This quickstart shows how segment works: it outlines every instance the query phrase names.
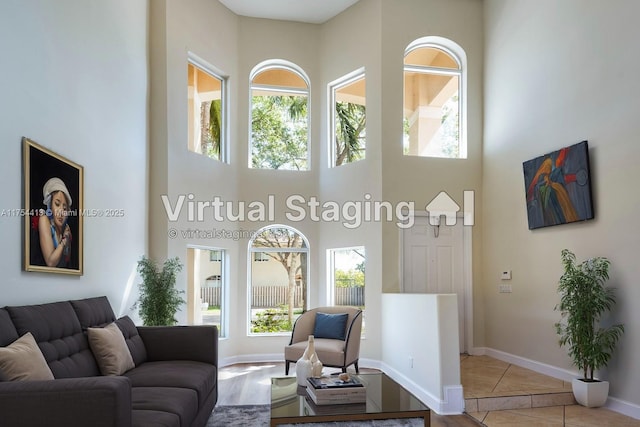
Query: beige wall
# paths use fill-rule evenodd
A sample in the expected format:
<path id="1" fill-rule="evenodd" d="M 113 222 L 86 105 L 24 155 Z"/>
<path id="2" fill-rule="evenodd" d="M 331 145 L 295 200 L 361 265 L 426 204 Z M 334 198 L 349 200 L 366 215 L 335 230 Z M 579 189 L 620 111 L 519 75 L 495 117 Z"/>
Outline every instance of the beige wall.
<path id="1" fill-rule="evenodd" d="M 116 0 L 105 2 L 31 0 L 27 1 L 10 0 L 0 2 L 0 51 L 2 56 L 0 76 L 0 112 L 2 119 L 0 130 L 0 178 L 4 186 L 0 209 L 22 209 L 22 152 L 21 137 L 26 137 L 84 167 L 84 208 L 104 212 L 108 209 L 123 210 L 123 217 L 84 217 L 84 273 L 82 277 L 45 273 L 23 272 L 22 246 L 23 218 L 19 216 L 0 216 L 0 235 L 3 242 L 0 259 L 0 306 L 39 303 L 103 295 L 108 297 L 117 315 L 130 314 L 136 317 L 131 308 L 137 296 L 136 262 L 147 250 L 147 106 L 148 84 L 147 51 L 147 1 Z"/>
<path id="2" fill-rule="evenodd" d="M 481 280 L 482 258 L 481 246 L 482 194 L 481 178 L 482 164 L 482 133 L 483 9 L 482 2 L 475 0 L 432 0 L 428 1 L 409 0 L 400 2 L 382 2 L 382 23 L 381 48 L 382 114 L 383 118 L 381 151 L 382 165 L 382 199 L 394 202 L 406 200 L 415 202 L 415 210 L 424 212 L 427 204 L 443 190 L 463 207 L 463 192 L 467 190 L 475 192 L 475 224 L 472 235 L 473 251 L 472 279 L 475 288 Z M 402 155 L 402 128 L 403 80 L 402 70 L 404 50 L 413 41 L 424 36 L 439 36 L 452 40 L 464 50 L 467 60 L 467 103 L 466 107 L 468 159 L 451 159 L 429 158 Z M 399 267 L 400 231 L 394 224 L 383 224 L 383 291 L 388 292 L 397 292 L 401 289 Z M 474 290 L 474 335 L 476 345 L 481 345 L 483 336 L 483 296 Z"/>
<path id="3" fill-rule="evenodd" d="M 633 186 L 640 176 L 636 162 L 640 155 L 640 146 L 637 142 L 640 90 L 637 77 L 640 67 L 637 45 L 640 32 L 635 20 L 640 13 L 640 3 L 633 1 L 531 1 L 487 0 L 485 4 L 486 21 L 484 161 L 483 171 L 484 217 L 483 274 L 482 290 L 485 300 L 486 346 L 515 355 L 558 367 L 571 368 L 566 350 L 559 348 L 553 324 L 560 318 L 554 307 L 558 301 L 556 289 L 561 272 L 560 253 L 563 248 L 570 248 L 580 260 L 593 256 L 608 256 L 612 263 L 610 285 L 617 287 L 618 303 L 612 316 L 605 321 L 623 322 L 627 329 L 609 365 L 600 375 L 611 382 L 610 396 L 640 405 L 640 373 L 636 356 L 640 350 L 640 334 L 634 326 L 640 323 L 640 313 L 633 304 L 640 299 L 638 251 L 640 239 L 634 225 L 640 196 Z M 528 231 L 527 223 L 522 162 L 585 139 L 589 141 L 595 220 Z M 499 272 L 508 269 L 513 271 L 512 294 L 498 294 Z"/>
<path id="4" fill-rule="evenodd" d="M 186 205 L 176 222 L 169 221 L 161 200 L 161 195 L 167 195 L 173 207 L 179 196 L 192 197 L 192 201 L 210 201 L 217 195 L 224 201 L 238 200 L 237 174 L 240 166 L 239 155 L 241 150 L 237 142 L 237 109 L 238 85 L 237 61 L 238 43 L 237 39 L 238 17 L 216 1 L 198 0 L 176 1 L 158 0 L 150 2 L 150 65 L 151 75 L 150 106 L 151 110 L 150 127 L 151 132 L 149 213 L 150 219 L 150 256 L 160 259 L 177 256 L 186 262 L 188 247 L 225 249 L 230 260 L 237 260 L 241 240 L 219 236 L 210 237 L 206 234 L 214 231 L 235 232 L 241 229 L 239 224 L 228 221 L 216 222 L 209 210 L 202 221 L 189 221 Z M 231 112 L 229 124 L 230 152 L 230 164 L 221 163 L 199 154 L 188 151 L 187 108 L 187 64 L 190 52 L 228 77 Z M 231 268 L 227 277 L 230 283 L 229 296 L 232 305 L 245 307 L 238 295 L 238 268 Z M 219 355 L 222 359 L 238 352 L 228 340 L 221 340 Z M 245 330 L 235 328 L 241 320 L 231 317 L 229 336 L 244 335 Z M 178 288 L 187 290 L 188 270 L 184 269 L 177 279 Z M 187 310 L 182 310 L 176 316 L 181 323 L 187 322 Z M 200 237 L 190 233 L 194 230 L 202 231 Z M 176 230 L 176 237 L 169 236 L 170 230 Z"/>
<path id="5" fill-rule="evenodd" d="M 323 101 L 320 126 L 320 140 L 319 198 L 324 201 L 349 202 L 360 202 L 365 200 L 365 194 L 371 194 L 371 200 L 381 200 L 380 156 L 381 114 L 380 36 L 381 8 L 379 0 L 361 1 L 322 26 L 321 38 L 322 42 L 320 53 L 322 59 L 320 67 L 321 73 L 319 84 Z M 366 339 L 361 342 L 361 357 L 381 359 L 380 334 L 382 325 L 381 312 L 382 267 L 381 222 L 363 222 L 357 227 L 349 230 L 339 223 L 322 223 L 318 239 L 318 263 L 320 267 L 317 271 L 319 283 L 326 284 L 330 280 L 326 267 L 328 249 L 358 246 L 364 246 L 366 251 L 366 295 L 365 305 Z M 361 68 L 365 70 L 366 88 L 366 159 L 329 169 L 328 129 L 328 109 L 327 104 L 328 84 Z M 319 300 L 322 304 L 329 303 L 325 286 Z M 345 40 L 353 40 L 358 42 L 345 44 Z"/>
<path id="6" fill-rule="evenodd" d="M 479 70 L 481 66 L 481 15 L 478 1 L 460 0 L 453 11 L 445 12 L 442 1 L 406 2 L 399 10 L 404 22 L 397 22 L 397 14 L 384 14 L 387 3 L 380 0 L 362 0 L 329 22 L 319 25 L 237 17 L 216 2 L 193 0 L 174 2 L 163 0 L 152 4 L 152 47 L 152 70 L 158 69 L 159 81 L 152 89 L 152 141 L 160 153 L 152 153 L 152 249 L 160 256 L 182 256 L 186 245 L 213 245 L 228 249 L 230 258 L 231 312 L 229 339 L 221 345 L 221 358 L 254 354 L 280 354 L 287 337 L 246 337 L 247 262 L 247 238 L 231 242 L 222 240 L 166 239 L 167 227 L 180 230 L 195 226 L 182 218 L 175 224 L 169 223 L 158 199 L 161 194 L 194 194 L 196 199 L 220 194 L 225 200 L 266 201 L 272 195 L 275 205 L 275 222 L 294 226 L 310 241 L 309 306 L 327 305 L 326 249 L 363 245 L 367 251 L 367 339 L 362 346 L 363 358 L 380 359 L 381 297 L 383 289 L 397 289 L 397 248 L 386 254 L 387 247 L 397 244 L 397 227 L 393 224 L 391 241 L 383 243 L 383 224 L 379 222 L 364 223 L 351 230 L 338 223 L 323 223 L 309 219 L 292 222 L 285 217 L 287 196 L 300 195 L 306 200 L 313 196 L 321 202 L 362 202 L 368 193 L 374 201 L 387 200 L 393 202 L 415 200 L 424 204 L 438 193 L 425 193 L 424 178 L 434 182 L 433 188 L 444 189 L 434 183 L 454 179 L 456 184 L 445 189 L 462 193 L 462 189 L 474 189 L 479 175 Z M 402 110 L 402 100 L 395 92 L 402 93 L 402 56 L 406 45 L 416 38 L 436 33 L 454 39 L 467 49 L 474 75 L 470 83 L 470 105 L 476 107 L 470 118 L 470 159 L 451 167 L 439 166 L 440 175 L 436 178 L 424 167 L 432 163 L 427 159 L 404 160 L 383 137 L 397 130 L 400 141 L 401 123 L 382 119 Z M 310 80 L 311 120 L 311 169 L 305 172 L 248 170 L 249 75 L 257 64 L 275 58 L 290 61 L 304 70 Z M 219 165 L 186 151 L 186 54 L 188 50 L 228 73 L 231 89 L 231 165 Z M 365 68 L 367 83 L 367 153 L 364 161 L 328 169 L 327 129 L 327 84 L 361 67 Z M 218 224 L 207 222 L 199 226 L 255 230 L 269 223 L 247 222 Z M 456 26 L 458 12 L 478 16 L 471 24 Z"/>
<path id="7" fill-rule="evenodd" d="M 463 190 L 476 191 L 476 225 L 473 232 L 474 330 L 476 347 L 485 347 L 560 368 L 571 368 L 565 350 L 558 347 L 554 329 L 560 249 L 572 248 L 580 259 L 603 254 L 612 260 L 611 284 L 618 288 L 619 303 L 611 320 L 626 323 L 627 330 L 604 376 L 612 381 L 611 396 L 639 405 L 640 372 L 633 356 L 640 351 L 640 335 L 633 328 L 640 318 L 632 303 L 639 300 L 638 234 L 633 229 L 639 197 L 630 185 L 637 178 L 639 95 L 637 42 L 640 32 L 634 20 L 640 13 L 640 4 L 633 0 L 595 1 L 453 0 L 363 0 L 323 26 L 237 17 L 218 2 L 206 0 L 89 2 L 70 0 L 54 6 L 46 0 L 7 1 L 0 4 L 0 45 L 5 65 L 0 85 L 3 94 L 2 159 L 0 177 L 6 186 L 1 209 L 21 208 L 21 136 L 27 136 L 85 167 L 85 208 L 123 208 L 123 219 L 85 218 L 85 276 L 73 277 L 22 272 L 20 244 L 23 220 L 17 217 L 0 217 L 0 233 L 7 242 L 0 258 L 2 304 L 25 304 L 106 294 L 118 315 L 129 314 L 137 293 L 136 262 L 145 251 L 154 258 L 177 256 L 187 260 L 187 245 L 226 248 L 230 261 L 230 338 L 221 342 L 220 359 L 281 352 L 286 337 L 246 338 L 246 271 L 247 239 L 167 237 L 168 229 L 254 230 L 265 224 L 204 221 L 195 225 L 182 216 L 175 224 L 168 221 L 159 197 L 193 194 L 195 199 L 260 200 L 273 193 L 278 204 L 276 222 L 284 222 L 283 201 L 290 193 L 336 201 L 361 200 L 366 191 L 374 200 L 415 201 L 419 210 L 443 189 L 458 201 Z M 401 157 L 402 53 L 410 41 L 429 34 L 450 38 L 465 50 L 468 62 L 468 159 L 459 161 Z M 248 72 L 266 58 L 282 58 L 300 65 L 311 78 L 312 121 L 311 171 L 298 174 L 247 170 Z M 326 303 L 326 248 L 362 245 L 367 249 L 367 338 L 362 347 L 363 358 L 380 359 L 381 295 L 399 289 L 397 228 L 391 224 L 369 223 L 350 231 L 340 225 L 304 221 L 293 224 L 311 241 L 311 306 Z M 521 162 L 583 139 L 589 139 L 596 220 L 531 231 L 527 227 Z M 231 164 L 221 164 L 187 151 L 187 54 L 191 51 L 229 76 Z M 326 83 L 363 66 L 366 70 L 368 122 L 367 160 L 335 169 L 326 168 Z M 512 294 L 497 294 L 498 272 L 513 270 Z M 186 288 L 187 275 L 184 271 L 177 283 Z M 342 41 L 350 38 L 359 40 L 351 48 Z"/>

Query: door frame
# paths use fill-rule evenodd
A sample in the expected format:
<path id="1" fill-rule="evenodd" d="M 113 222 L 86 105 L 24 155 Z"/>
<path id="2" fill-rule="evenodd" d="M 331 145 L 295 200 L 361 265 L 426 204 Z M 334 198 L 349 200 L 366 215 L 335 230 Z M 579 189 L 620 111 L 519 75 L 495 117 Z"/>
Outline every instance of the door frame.
<path id="1" fill-rule="evenodd" d="M 463 231 L 462 229 L 463 249 L 462 247 L 463 258 L 462 263 L 463 267 L 463 271 L 462 275 L 463 279 L 464 305 L 464 321 L 463 330 L 465 335 L 463 340 L 465 348 L 460 348 L 460 353 L 467 353 L 471 354 L 474 342 L 473 335 L 473 286 L 472 263 L 472 226 L 468 226 L 464 224 L 464 212 L 458 212 L 456 216 L 456 220 L 462 222 Z M 399 274 L 400 292 L 404 293 L 404 267 L 403 263 L 404 257 L 404 228 L 399 228 L 399 261 L 398 266 Z M 429 217 L 428 213 L 424 211 L 412 211 L 410 214 L 414 217 Z"/>

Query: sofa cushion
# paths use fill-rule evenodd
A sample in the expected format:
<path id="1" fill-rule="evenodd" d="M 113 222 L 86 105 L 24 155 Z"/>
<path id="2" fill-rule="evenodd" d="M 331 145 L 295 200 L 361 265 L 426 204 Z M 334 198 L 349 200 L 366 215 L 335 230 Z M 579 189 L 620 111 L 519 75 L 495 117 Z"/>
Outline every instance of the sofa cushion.
<path id="1" fill-rule="evenodd" d="M 87 335 L 91 349 L 97 361 L 100 370 L 103 375 L 121 375 L 125 372 L 135 367 L 134 363 L 122 333 L 118 326 L 114 322 L 102 328 L 95 328 L 91 327 L 87 328 Z"/>
<path id="2" fill-rule="evenodd" d="M 124 316 L 115 321 L 122 332 L 131 355 L 136 366 L 138 366 L 147 361 L 147 353 L 146 348 L 133 321 L 128 316 Z"/>
<path id="3" fill-rule="evenodd" d="M 54 380 L 53 375 L 31 333 L 27 333 L 6 347 L 0 348 L 0 376 L 5 380 L 11 381 L 28 380 L 34 381 L 41 380 Z"/>
<path id="4" fill-rule="evenodd" d="M 8 313 L 3 307 L 0 311 L 0 347 L 6 346 L 15 341 L 19 336 Z"/>
<path id="5" fill-rule="evenodd" d="M 348 313 L 340 313 L 332 314 L 317 312 L 315 317 L 314 338 L 320 338 L 335 339 L 345 341 L 346 327 L 348 317 Z"/>
<path id="6" fill-rule="evenodd" d="M 55 378 L 66 378 L 96 376 L 101 375 L 97 364 L 72 306 L 69 302 L 57 302 L 48 304 L 12 307 L 6 307 L 19 335 L 31 332 L 37 343 Z"/>
<path id="7" fill-rule="evenodd" d="M 89 327 L 102 327 L 115 321 L 115 316 L 106 295 L 100 297 L 96 297 L 70 301 L 71 304 L 80 322 L 82 330 L 85 330 Z"/>
<path id="8" fill-rule="evenodd" d="M 177 361 L 167 361 L 147 362 L 123 374 L 130 379 L 133 387 L 178 387 L 187 389 L 191 389 L 197 392 L 198 405 L 202 405 L 205 401 L 209 394 L 217 386 L 217 370 L 216 366 L 201 362 L 176 360 Z"/>
<path id="9" fill-rule="evenodd" d="M 135 410 L 148 410 L 153 411 L 166 412 L 177 415 L 180 420 L 179 426 L 184 427 L 189 427 L 195 418 L 198 411 L 198 397 L 196 391 L 188 388 L 160 387 L 132 387 L 132 408 Z"/>
<path id="10" fill-rule="evenodd" d="M 132 412 L 132 427 L 180 427 L 180 417 L 176 414 L 162 411 L 135 409 Z"/>
<path id="11" fill-rule="evenodd" d="M 344 348 L 345 342 L 340 340 L 319 338 L 314 340 L 314 348 L 318 357 L 325 366 L 343 366 L 345 357 Z M 285 357 L 289 360 L 297 360 L 302 356 L 307 346 L 307 341 L 302 341 L 297 343 L 290 345 L 285 348 Z"/>

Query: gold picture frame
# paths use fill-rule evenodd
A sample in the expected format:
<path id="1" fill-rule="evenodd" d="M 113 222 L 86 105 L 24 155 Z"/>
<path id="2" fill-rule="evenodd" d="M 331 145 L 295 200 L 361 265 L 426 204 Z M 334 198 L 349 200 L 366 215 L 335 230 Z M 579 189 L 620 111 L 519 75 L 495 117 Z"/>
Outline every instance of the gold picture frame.
<path id="1" fill-rule="evenodd" d="M 38 144 L 29 138 L 23 137 L 23 172 L 24 186 L 23 190 L 24 220 L 24 271 L 44 272 L 77 275 L 83 275 L 83 178 L 84 170 L 82 166 Z"/>

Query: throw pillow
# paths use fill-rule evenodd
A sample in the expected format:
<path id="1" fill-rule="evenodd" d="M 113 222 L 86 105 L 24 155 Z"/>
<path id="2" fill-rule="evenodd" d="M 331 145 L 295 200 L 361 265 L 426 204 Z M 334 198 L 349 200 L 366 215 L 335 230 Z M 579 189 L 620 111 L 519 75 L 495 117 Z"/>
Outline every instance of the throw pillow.
<path id="1" fill-rule="evenodd" d="M 125 372 L 135 367 L 133 360 L 122 333 L 115 323 L 111 323 L 103 328 L 87 328 L 88 341 L 91 349 L 98 364 L 100 370 L 103 375 L 121 375 Z"/>
<path id="2" fill-rule="evenodd" d="M 0 348 L 0 373 L 5 380 L 13 381 L 22 380 L 53 380 L 54 377 L 45 359 L 32 334 L 28 332 L 6 347 Z"/>
<path id="3" fill-rule="evenodd" d="M 134 323 L 129 316 L 126 315 L 116 320 L 115 322 L 122 332 L 130 352 L 135 365 L 138 366 L 147 361 L 147 354 L 145 346 Z"/>
<path id="4" fill-rule="evenodd" d="M 345 332 L 348 315 L 347 313 L 332 314 L 317 312 L 315 320 L 314 332 L 313 334 L 315 338 L 325 338 L 341 340 L 345 340 Z"/>

